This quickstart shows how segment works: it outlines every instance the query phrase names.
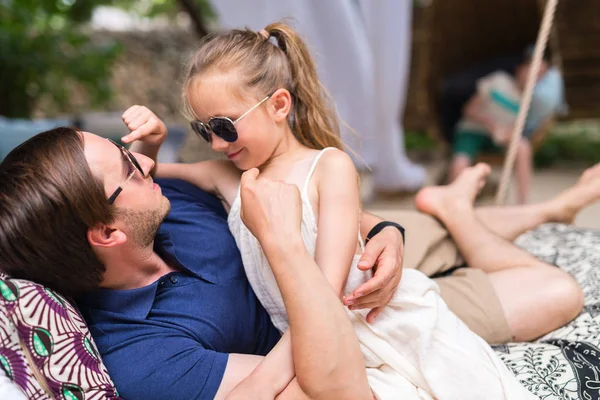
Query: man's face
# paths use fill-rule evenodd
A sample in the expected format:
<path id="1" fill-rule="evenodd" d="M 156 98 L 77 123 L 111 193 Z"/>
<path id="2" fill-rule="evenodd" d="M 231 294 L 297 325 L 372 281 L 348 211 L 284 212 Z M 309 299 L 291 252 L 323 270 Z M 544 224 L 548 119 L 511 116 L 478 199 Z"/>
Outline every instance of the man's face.
<path id="1" fill-rule="evenodd" d="M 113 204 L 117 207 L 117 223 L 122 231 L 127 235 L 128 239 L 143 247 L 150 245 L 160 224 L 169 212 L 170 206 L 168 199 L 163 195 L 159 186 L 155 184 L 149 174 L 154 165 L 154 161 L 140 153 L 132 153 L 144 172 L 144 175 L 136 169 L 125 154 L 113 143 L 92 133 L 82 132 L 84 140 L 84 152 L 92 173 L 103 182 L 107 200 L 120 186 L 122 190 L 117 196 Z"/>

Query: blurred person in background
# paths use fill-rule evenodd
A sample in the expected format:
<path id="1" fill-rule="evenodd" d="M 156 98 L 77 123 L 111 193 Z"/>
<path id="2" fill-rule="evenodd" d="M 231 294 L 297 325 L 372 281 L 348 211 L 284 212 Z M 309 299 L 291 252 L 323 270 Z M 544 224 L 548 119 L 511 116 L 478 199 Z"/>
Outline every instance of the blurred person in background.
<path id="1" fill-rule="evenodd" d="M 477 80 L 476 91 L 464 107 L 462 119 L 458 122 L 453 139 L 453 157 L 449 172 L 449 180 L 452 181 L 469 166 L 473 164 L 481 152 L 500 152 L 509 145 L 519 109 L 519 104 L 532 66 L 533 45 L 525 51 L 523 60 L 517 67 L 513 76 L 504 71 L 495 71 Z M 522 137 L 520 141 L 515 162 L 515 175 L 517 183 L 517 201 L 524 205 L 527 201 L 533 168 L 533 150 L 531 141 L 534 134 L 564 108 L 564 86 L 562 77 L 558 68 L 552 66 L 550 52 L 546 51 L 540 67 Z"/>

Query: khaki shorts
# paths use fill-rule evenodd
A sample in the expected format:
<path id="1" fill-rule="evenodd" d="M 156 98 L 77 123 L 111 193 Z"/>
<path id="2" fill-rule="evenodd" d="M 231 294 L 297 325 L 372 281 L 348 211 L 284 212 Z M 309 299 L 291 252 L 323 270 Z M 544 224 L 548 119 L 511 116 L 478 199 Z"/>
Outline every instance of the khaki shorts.
<path id="1" fill-rule="evenodd" d="M 481 270 L 472 268 L 454 268 L 465 264 L 460 255 L 458 249 L 450 237 L 446 229 L 435 219 L 428 215 L 414 211 L 390 211 L 377 214 L 384 219 L 399 222 L 406 230 L 406 241 L 404 257 L 404 268 L 415 268 L 430 277 L 445 273 L 444 277 L 433 278 L 440 287 L 442 297 L 452 311 L 473 331 L 489 343 L 505 343 L 511 340 L 510 330 L 500 302 L 490 281 L 485 272 Z"/>

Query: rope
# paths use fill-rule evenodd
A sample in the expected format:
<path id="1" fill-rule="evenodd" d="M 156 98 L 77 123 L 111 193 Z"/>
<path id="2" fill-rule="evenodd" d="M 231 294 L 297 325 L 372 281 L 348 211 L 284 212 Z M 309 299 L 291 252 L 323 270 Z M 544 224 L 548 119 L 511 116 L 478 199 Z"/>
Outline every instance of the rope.
<path id="1" fill-rule="evenodd" d="M 514 129 L 512 135 L 508 151 L 505 160 L 499 187 L 496 199 L 496 203 L 500 205 L 505 202 L 510 181 L 519 144 L 531 102 L 534 88 L 536 83 L 544 51 L 546 47 L 550 34 L 558 2 L 558 0 L 548 0 L 536 43 L 531 67 L 529 73 Z"/>

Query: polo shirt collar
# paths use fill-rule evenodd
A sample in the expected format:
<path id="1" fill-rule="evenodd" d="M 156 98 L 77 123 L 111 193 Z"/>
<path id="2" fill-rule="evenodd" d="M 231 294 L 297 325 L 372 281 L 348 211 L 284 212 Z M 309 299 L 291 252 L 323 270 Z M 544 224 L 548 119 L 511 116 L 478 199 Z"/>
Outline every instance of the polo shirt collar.
<path id="1" fill-rule="evenodd" d="M 159 283 L 163 276 L 153 283 L 144 287 L 126 290 L 102 289 L 98 289 L 86 295 L 82 298 L 82 305 L 95 309 L 109 312 L 125 316 L 139 319 L 146 318 L 152 308 Z M 175 254 L 171 255 L 173 244 L 170 233 L 160 233 L 157 237 L 158 242 L 155 246 L 155 251 L 166 261 L 176 265 L 183 271 L 196 276 L 199 275 L 190 270 L 181 263 Z"/>
<path id="2" fill-rule="evenodd" d="M 82 300 L 83 305 L 95 309 L 122 315 L 133 318 L 140 319 L 146 318 L 151 310 L 155 297 L 158 286 L 158 280 L 150 285 L 136 289 L 124 290 L 100 289 L 86 295 Z"/>

